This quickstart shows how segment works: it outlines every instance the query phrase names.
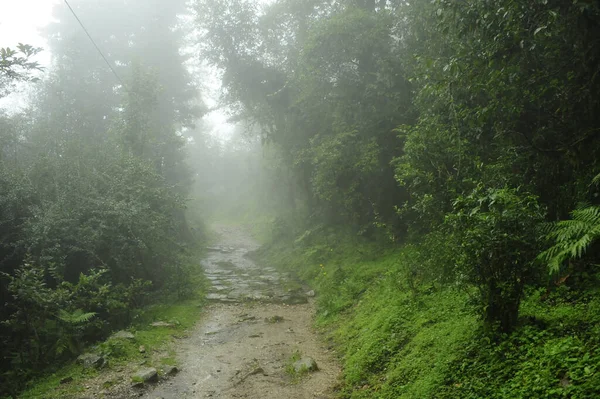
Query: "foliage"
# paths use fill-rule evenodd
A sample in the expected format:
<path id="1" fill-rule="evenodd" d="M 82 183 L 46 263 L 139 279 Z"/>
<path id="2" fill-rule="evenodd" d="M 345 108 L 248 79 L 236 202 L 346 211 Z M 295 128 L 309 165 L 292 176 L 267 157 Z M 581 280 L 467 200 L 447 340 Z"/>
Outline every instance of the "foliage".
<path id="1" fill-rule="evenodd" d="M 273 251 L 286 244 L 300 261 L 289 262 L 324 293 L 320 300 L 322 323 L 340 322 L 338 339 L 346 350 L 346 396 L 417 397 L 437 396 L 472 397 L 586 396 L 598 394 L 593 382 L 596 342 L 588 325 L 572 337 L 556 327 L 531 327 L 518 311 L 537 301 L 523 295 L 545 289 L 555 300 L 544 309 L 581 320 L 585 314 L 560 301 L 561 296 L 595 305 L 587 296 L 600 253 L 594 245 L 600 218 L 597 187 L 588 185 L 599 169 L 600 7 L 593 1 L 438 0 L 419 2 L 369 0 L 309 1 L 278 0 L 261 5 L 251 0 L 194 0 L 188 10 L 185 1 L 108 1 L 101 9 L 92 1 L 78 10 L 125 80 L 125 88 L 96 57 L 86 57 L 89 43 L 71 34 L 78 26 L 64 8 L 56 8 L 55 19 L 45 30 L 55 62 L 25 114 L 0 119 L 0 300 L 8 305 L 0 311 L 3 372 L 26 376 L 59 358 L 50 341 L 58 334 L 74 344 L 93 341 L 133 319 L 130 311 L 146 304 L 148 291 L 166 290 L 182 297 L 191 292 L 187 252 L 192 234 L 186 223 L 186 197 L 193 192 L 194 206 L 232 218 L 260 213 L 263 220 L 272 219 Z M 194 24 L 194 40 L 202 61 L 218 70 L 223 79 L 221 104 L 231 109 L 231 122 L 241 122 L 229 147 L 209 141 L 192 122 L 204 106 L 193 102 L 197 85 L 190 75 L 191 58 L 181 44 L 188 24 Z M 23 44 L 18 51 L 1 50 L 0 89 L 11 88 L 6 83 L 30 79 L 37 50 Z M 558 286 L 555 294 L 534 259 L 538 255 L 556 276 L 569 259 L 569 273 L 552 283 Z M 83 323 L 68 323 L 69 316 L 96 315 Z M 193 154 L 194 174 L 186 170 L 185 154 Z M 103 11 L 113 7 L 128 11 L 110 16 Z M 491 374 L 498 378 L 487 387 L 482 381 Z M 483 316 L 483 329 L 478 331 L 475 315 Z M 545 238 L 538 227 L 550 222 Z M 452 368 L 464 370 L 466 382 Z M 429 358 L 436 366 L 426 374 Z"/>
<path id="2" fill-rule="evenodd" d="M 131 362 L 149 361 L 147 357 L 138 350 L 142 344 L 148 351 L 159 351 L 169 354 L 159 359 L 160 364 L 152 364 L 158 368 L 163 364 L 176 365 L 173 356 L 175 339 L 184 335 L 185 331 L 194 326 L 201 314 L 198 310 L 198 306 L 203 303 L 206 283 L 199 267 L 195 267 L 192 275 L 195 283 L 195 290 L 191 296 L 184 300 L 169 300 L 149 306 L 137 313 L 128 329 L 136 336 L 134 340 L 110 339 L 97 343 L 89 349 L 104 356 L 108 359 L 108 368 L 119 370 Z M 70 362 L 57 369 L 54 373 L 40 376 L 29 383 L 27 389 L 18 397 L 27 398 L 61 398 L 67 396 L 80 394 L 87 383 L 86 379 L 95 371 L 86 370 L 74 362 Z M 158 328 L 149 325 L 155 321 L 167 321 L 171 326 Z M 72 381 L 68 383 L 60 383 L 66 379 Z"/>
<path id="3" fill-rule="evenodd" d="M 82 343 L 81 338 L 85 324 L 89 322 L 96 314 L 95 312 L 84 313 L 82 309 L 77 309 L 72 313 L 60 308 L 57 316 L 60 326 L 60 331 L 58 334 L 58 339 L 56 345 L 56 351 L 57 355 L 60 355 L 68 348 L 72 354 L 77 354 L 81 353 L 82 347 Z"/>
<path id="4" fill-rule="evenodd" d="M 33 81 L 38 80 L 32 76 L 32 72 L 42 70 L 41 66 L 37 62 L 30 60 L 36 55 L 41 52 L 41 48 L 36 48 L 26 44 L 19 43 L 16 50 L 9 48 L 0 48 L 0 98 L 8 94 L 11 88 L 10 84 L 15 82 L 24 81 Z"/>
<path id="5" fill-rule="evenodd" d="M 342 231 L 322 230 L 313 234 L 312 239 L 292 247 L 287 243 L 272 244 L 258 253 L 261 261 L 299 273 L 312 284 L 318 294 L 317 324 L 326 331 L 342 361 L 344 372 L 340 393 L 341 398 L 443 398 L 588 397 L 597 395 L 598 329 L 598 275 L 587 276 L 588 286 L 580 290 L 562 285 L 555 289 L 529 289 L 520 302 L 520 319 L 511 334 L 501 334 L 494 339 L 480 325 L 478 312 L 468 302 L 479 290 L 465 288 L 464 284 L 452 284 L 422 273 L 415 280 L 413 264 L 424 254 L 430 253 L 444 243 L 440 236 L 426 244 L 408 246 L 400 250 L 359 239 Z M 318 259 L 311 257 L 319 243 L 328 247 Z M 504 193 L 512 203 L 514 192 Z M 528 196 L 519 194 L 521 200 Z"/>
<path id="6" fill-rule="evenodd" d="M 547 263 L 551 273 L 558 273 L 561 269 L 562 264 L 567 260 L 581 258 L 590 245 L 600 236 L 600 208 L 596 206 L 582 206 L 571 213 L 572 219 L 558 222 L 548 228 L 547 238 L 555 244 L 540 254 L 539 258 Z"/>
<path id="7" fill-rule="evenodd" d="M 487 326 L 492 328 L 496 322 L 502 331 L 508 332 L 516 325 L 519 306 L 525 284 L 534 282 L 531 276 L 535 276 L 534 261 L 538 252 L 536 230 L 543 217 L 543 213 L 535 196 L 512 189 L 486 189 L 478 186 L 470 195 L 457 198 L 454 203 L 454 211 L 446 216 L 446 223 L 452 228 L 457 240 L 456 262 L 458 275 L 464 275 L 466 281 L 477 286 L 480 290 L 482 313 Z"/>
<path id="8" fill-rule="evenodd" d="M 192 178 L 185 163 L 186 141 L 182 133 L 203 108 L 201 101 L 192 102 L 196 95 L 195 85 L 184 63 L 190 58 L 180 51 L 184 34 L 176 14 L 187 10 L 181 1 L 163 4 L 159 15 L 153 5 L 115 0 L 110 6 L 137 12 L 135 22 L 123 14 L 110 13 L 108 4 L 82 4 L 77 10 L 103 51 L 108 54 L 123 81 L 116 84 L 112 71 L 103 64 L 67 7 L 54 7 L 54 20 L 44 30 L 54 62 L 40 81 L 25 110 L 0 115 L 0 303 L 0 395 L 16 395 L 30 379 L 57 369 L 88 346 L 107 337 L 112 331 L 129 325 L 143 308 L 160 298 L 169 298 L 172 293 L 182 300 L 193 294 L 197 283 L 191 257 L 196 238 L 191 235 L 184 213 Z M 27 45 L 19 45 L 17 50 L 0 49 L 0 97 L 10 92 L 17 81 L 31 81 L 40 67 L 33 59 L 40 50 Z"/>

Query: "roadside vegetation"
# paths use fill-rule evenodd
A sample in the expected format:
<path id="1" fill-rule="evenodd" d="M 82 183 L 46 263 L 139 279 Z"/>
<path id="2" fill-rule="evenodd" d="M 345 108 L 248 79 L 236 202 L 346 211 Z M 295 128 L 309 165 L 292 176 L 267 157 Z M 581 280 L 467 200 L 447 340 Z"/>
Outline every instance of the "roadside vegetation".
<path id="1" fill-rule="evenodd" d="M 317 323 L 329 333 L 344 362 L 341 398 L 586 398 L 600 396 L 600 302 L 598 298 L 600 246 L 600 4 L 587 0 L 482 1 L 278 0 L 263 3 L 253 0 L 134 1 L 108 0 L 100 7 L 87 1 L 76 8 L 115 67 L 104 65 L 67 7 L 59 7 L 44 33 L 53 60 L 45 75 L 36 82 L 39 65 L 30 60 L 41 50 L 24 45 L 0 52 L 0 97 L 12 92 L 19 81 L 36 84 L 26 109 L 0 114 L 0 296 L 0 395 L 17 395 L 29 381 L 72 361 L 84 348 L 102 341 L 119 328 L 140 329 L 140 343 L 152 347 L 180 330 L 153 337 L 136 318 L 140 311 L 178 313 L 178 306 L 151 308 L 164 292 L 181 301 L 195 294 L 193 246 L 207 237 L 202 223 L 214 219 L 245 223 L 267 245 L 255 255 L 265 263 L 289 269 L 314 286 L 318 300 Z M 205 68 L 218 72 L 222 96 L 212 110 L 226 108 L 233 131 L 228 142 L 205 134 L 210 127 L 200 118 L 209 110 L 198 93 L 212 82 L 201 79 Z M 193 321 L 188 307 L 179 318 L 184 327 Z M 135 346 L 125 346 L 122 352 L 136 359 Z M 57 375 L 46 382 L 56 388 Z"/>
<path id="2" fill-rule="evenodd" d="M 295 272 L 316 290 L 318 309 L 316 322 L 337 350 L 344 368 L 343 380 L 338 396 L 345 398 L 511 398 L 527 397 L 582 398 L 600 395 L 600 386 L 595 376 L 600 359 L 600 343 L 597 336 L 600 319 L 600 306 L 597 275 L 573 276 L 577 283 L 527 288 L 519 309 L 519 320 L 510 333 L 491 334 L 484 328 L 476 288 L 453 281 L 443 281 L 426 266 L 435 267 L 436 261 L 428 264 L 432 254 L 445 250 L 443 241 L 404 246 L 382 245 L 339 230 L 323 229 L 312 233 L 305 241 L 275 240 L 255 254 L 260 261 Z"/>
<path id="3" fill-rule="evenodd" d="M 598 309 L 598 197 L 600 103 L 596 95 L 600 86 L 600 7 L 593 1 L 423 1 L 419 2 L 356 0 L 330 2 L 277 0 L 265 7 L 249 0 L 197 1 L 198 20 L 204 32 L 202 54 L 224 72 L 225 98 L 249 125 L 248 134 L 263 143 L 263 169 L 277 183 L 269 198 L 256 201 L 272 222 L 256 224 L 266 246 L 256 255 L 265 262 L 294 271 L 316 288 L 319 307 L 317 322 L 328 330 L 340 351 L 344 369 L 341 398 L 449 398 L 594 397 L 599 395 Z"/>
<path id="4" fill-rule="evenodd" d="M 205 108 L 196 91 L 196 82 L 184 64 L 189 57 L 179 52 L 186 31 L 177 25 L 178 14 L 186 10 L 183 0 L 165 3 L 156 19 L 157 2 L 137 4 L 116 1 L 99 6 L 88 2 L 75 8 L 102 47 L 110 52 L 118 67 L 109 70 L 68 8 L 62 3 L 54 8 L 54 19 L 43 31 L 49 48 L 39 49 L 24 45 L 0 50 L 0 97 L 8 96 L 26 81 L 32 84 L 26 107 L 0 111 L 0 304 L 0 397 L 57 397 L 74 386 L 88 372 L 72 362 L 83 352 L 96 350 L 112 365 L 141 357 L 138 346 L 143 345 L 149 351 L 167 343 L 172 335 L 189 326 L 199 317 L 200 309 L 184 301 L 197 301 L 203 295 L 199 251 L 206 238 L 201 215 L 188 207 L 193 175 L 186 158 L 205 143 L 191 138 L 201 132 L 192 128 L 193 121 L 201 117 Z M 123 329 L 136 330 L 134 343 L 103 341 L 112 334 Z M 177 326 L 160 330 L 147 326 L 148 320 L 164 318 L 177 320 Z M 53 61 L 43 69 L 32 59 L 41 52 L 50 52 Z M 134 24 L 124 23 L 126 7 L 138 15 Z M 151 42 L 154 52 L 146 51 Z"/>
<path id="5" fill-rule="evenodd" d="M 162 301 L 137 310 L 132 323 L 124 331 L 131 333 L 131 338 L 110 338 L 87 346 L 84 351 L 101 356 L 106 364 L 100 368 L 85 368 L 75 359 L 54 369 L 47 369 L 43 375 L 30 381 L 24 391 L 19 394 L 18 398 L 56 398 L 75 397 L 89 393 L 91 381 L 101 376 L 104 382 L 101 389 L 105 389 L 117 384 L 129 384 L 133 382 L 131 375 L 141 366 L 156 368 L 161 373 L 168 366 L 178 366 L 175 351 L 178 340 L 185 337 L 188 330 L 192 328 L 201 317 L 206 293 L 206 285 L 201 268 L 198 264 L 190 274 L 195 291 L 183 299 L 160 297 Z"/>

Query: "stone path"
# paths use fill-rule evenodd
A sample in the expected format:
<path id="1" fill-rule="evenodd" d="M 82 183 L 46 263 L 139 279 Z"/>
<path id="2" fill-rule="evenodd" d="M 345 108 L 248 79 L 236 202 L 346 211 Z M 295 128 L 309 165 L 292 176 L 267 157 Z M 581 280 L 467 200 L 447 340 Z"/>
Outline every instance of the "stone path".
<path id="1" fill-rule="evenodd" d="M 274 303 L 297 304 L 307 303 L 308 299 L 305 290 L 287 274 L 283 274 L 270 267 L 260 267 L 247 257 L 248 252 L 255 249 L 255 246 L 238 248 L 223 245 L 208 247 L 209 254 L 203 262 L 205 273 L 211 284 L 207 298 L 212 301 L 224 303 L 235 303 L 253 301 L 260 301 L 264 303 Z"/>
<path id="2" fill-rule="evenodd" d="M 180 370 L 176 376 L 162 380 L 148 390 L 139 393 L 146 399 L 168 398 L 245 398 L 268 399 L 301 399 L 330 398 L 336 384 L 340 369 L 333 352 L 313 329 L 314 306 L 311 294 L 307 295 L 306 290 L 289 276 L 274 269 L 258 265 L 246 255 L 259 246 L 240 229 L 223 226 L 215 226 L 222 238 L 218 245 L 212 246 L 203 262 L 207 278 L 212 282 L 208 298 L 213 302 L 208 307 L 202 321 L 187 339 L 182 340 L 177 350 L 177 364 Z M 308 356 L 316 361 L 319 370 L 305 375 L 300 378 L 293 378 L 288 371 L 298 356 Z"/>

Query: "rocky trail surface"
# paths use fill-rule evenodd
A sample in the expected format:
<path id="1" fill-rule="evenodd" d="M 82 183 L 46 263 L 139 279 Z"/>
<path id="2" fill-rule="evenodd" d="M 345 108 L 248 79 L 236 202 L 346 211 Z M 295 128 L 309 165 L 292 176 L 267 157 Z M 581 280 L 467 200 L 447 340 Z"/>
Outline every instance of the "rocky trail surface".
<path id="1" fill-rule="evenodd" d="M 259 246 L 239 228 L 216 226 L 221 238 L 219 244 L 209 248 L 209 253 L 203 262 L 206 274 L 212 285 L 208 298 L 212 302 L 206 309 L 202 320 L 186 339 L 181 340 L 177 350 L 178 373 L 140 391 L 139 396 L 146 398 L 240 398 L 283 399 L 326 398 L 330 396 L 340 371 L 333 354 L 312 328 L 314 309 L 310 292 L 303 289 L 288 276 L 270 268 L 261 267 L 248 258 L 247 254 Z M 289 372 L 299 358 L 296 368 L 302 370 L 299 376 Z M 313 367 L 315 362 L 319 369 L 311 372 L 304 369 Z"/>

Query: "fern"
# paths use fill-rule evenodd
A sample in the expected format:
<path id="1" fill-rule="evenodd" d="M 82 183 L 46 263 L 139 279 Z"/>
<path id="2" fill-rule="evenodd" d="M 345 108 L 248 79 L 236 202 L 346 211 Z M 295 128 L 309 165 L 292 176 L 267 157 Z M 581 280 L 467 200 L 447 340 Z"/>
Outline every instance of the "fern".
<path id="1" fill-rule="evenodd" d="M 62 309 L 58 312 L 58 319 L 64 323 L 73 325 L 82 324 L 87 322 L 97 314 L 95 312 L 91 312 L 85 313 L 80 309 L 75 310 L 72 314 Z"/>
<path id="2" fill-rule="evenodd" d="M 549 225 L 547 229 L 547 238 L 555 243 L 552 247 L 540 254 L 538 258 L 548 264 L 550 272 L 554 273 L 558 272 L 561 266 L 566 260 L 581 258 L 589 247 L 600 235 L 600 207 L 594 206 L 579 207 L 571 213 L 572 219 L 562 221 Z"/>
<path id="3" fill-rule="evenodd" d="M 68 349 L 73 354 L 79 353 L 81 349 L 81 328 L 93 318 L 97 314 L 94 312 L 87 312 L 87 313 L 80 309 L 71 312 L 61 309 L 56 316 L 59 321 L 59 336 L 55 345 L 55 351 L 57 355 L 60 355 Z"/>
<path id="4" fill-rule="evenodd" d="M 600 174 L 597 175 L 593 178 L 592 183 L 593 184 L 597 185 L 600 184 Z"/>

